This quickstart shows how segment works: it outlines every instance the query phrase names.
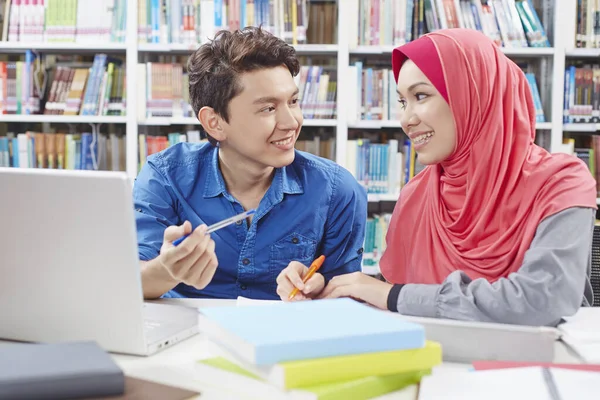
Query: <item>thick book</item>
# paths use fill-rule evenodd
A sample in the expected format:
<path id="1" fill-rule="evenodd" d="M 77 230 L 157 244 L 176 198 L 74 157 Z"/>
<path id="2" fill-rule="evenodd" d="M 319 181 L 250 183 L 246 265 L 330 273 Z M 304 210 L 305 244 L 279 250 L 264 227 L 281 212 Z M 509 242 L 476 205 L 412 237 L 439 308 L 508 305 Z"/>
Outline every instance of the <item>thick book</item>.
<path id="1" fill-rule="evenodd" d="M 253 373 L 270 384 L 284 390 L 289 389 L 320 385 L 363 378 L 370 376 L 378 376 L 407 373 L 429 370 L 442 363 L 442 348 L 438 342 L 427 341 L 423 348 L 356 354 L 304 360 L 284 362 L 269 366 L 256 366 L 246 363 L 237 363 L 242 367 Z M 232 361 L 237 361 L 232 354 Z"/>
<path id="2" fill-rule="evenodd" d="M 123 372 L 113 360 L 110 355 L 93 342 L 71 342 L 67 343 L 43 344 L 11 344 L 0 346 L 0 399 L 52 399 L 56 400 L 92 397 L 102 397 L 122 395 L 125 389 L 125 380 Z"/>
<path id="3" fill-rule="evenodd" d="M 265 400 L 275 399 L 280 400 L 286 399 L 293 400 L 364 400 L 369 399 L 408 388 L 419 383 L 423 377 L 431 374 L 431 369 L 425 370 L 377 376 L 367 376 L 355 379 L 307 386 L 288 390 L 283 390 L 272 385 L 256 375 L 224 357 L 216 357 L 198 361 L 196 368 L 196 376 L 198 380 L 207 384 L 218 386 L 223 390 L 227 392 L 228 398 L 245 398 L 249 393 L 254 398 Z M 414 395 L 408 398 L 414 399 Z"/>
<path id="4" fill-rule="evenodd" d="M 407 321 L 389 312 L 383 311 L 347 298 L 319 300 L 239 307 L 235 306 L 206 308 L 201 309 L 200 329 L 216 342 L 245 361 L 257 365 L 269 365 L 283 362 L 355 354 L 421 348 L 425 346 L 425 332 L 421 325 Z"/>

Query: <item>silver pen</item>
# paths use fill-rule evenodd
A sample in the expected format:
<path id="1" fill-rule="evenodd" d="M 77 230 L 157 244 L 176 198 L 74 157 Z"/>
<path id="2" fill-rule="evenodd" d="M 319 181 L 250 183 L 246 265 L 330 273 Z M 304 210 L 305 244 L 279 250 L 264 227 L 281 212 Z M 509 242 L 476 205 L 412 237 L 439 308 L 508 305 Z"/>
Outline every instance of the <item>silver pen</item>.
<path id="1" fill-rule="evenodd" d="M 255 214 L 256 210 L 252 209 L 218 222 L 214 224 L 209 226 L 206 233 L 211 233 L 215 231 L 244 219 L 253 214 Z M 173 245 L 176 246 L 180 244 L 183 240 L 189 236 L 189 233 L 179 238 L 173 242 Z"/>

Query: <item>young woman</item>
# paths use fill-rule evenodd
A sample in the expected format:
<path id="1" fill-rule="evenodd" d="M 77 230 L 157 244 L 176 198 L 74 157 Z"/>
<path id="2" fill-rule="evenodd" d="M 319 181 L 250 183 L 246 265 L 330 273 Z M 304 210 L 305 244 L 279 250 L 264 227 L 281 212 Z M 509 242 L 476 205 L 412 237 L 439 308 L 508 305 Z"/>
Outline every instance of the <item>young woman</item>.
<path id="1" fill-rule="evenodd" d="M 480 32 L 463 29 L 452 29 L 431 33 L 393 51 L 392 62 L 401 109 L 401 126 L 411 140 L 421 163 L 428 165 L 402 189 L 387 234 L 387 248 L 379 264 L 386 283 L 357 272 L 334 277 L 318 297 L 325 298 L 348 296 L 365 301 L 375 306 L 409 315 L 530 325 L 556 325 L 560 320 L 593 301 L 590 283 L 591 245 L 596 206 L 596 183 L 585 164 L 573 156 L 549 153 L 535 144 L 535 108 L 526 78 L 518 66 L 506 57 L 496 45 Z"/>

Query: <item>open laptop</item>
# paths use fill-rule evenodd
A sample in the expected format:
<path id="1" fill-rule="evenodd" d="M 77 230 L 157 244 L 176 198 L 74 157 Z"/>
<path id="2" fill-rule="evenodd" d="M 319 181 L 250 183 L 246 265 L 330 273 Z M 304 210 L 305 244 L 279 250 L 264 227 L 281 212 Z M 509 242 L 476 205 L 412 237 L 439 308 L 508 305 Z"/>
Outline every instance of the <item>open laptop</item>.
<path id="1" fill-rule="evenodd" d="M 149 355 L 198 333 L 198 309 L 179 306 L 143 302 L 131 182 L 125 172 L 75 171 L 40 169 L 0 168 L 0 339 L 33 342 L 55 342 L 85 340 L 93 340 L 109 352 L 139 355 Z"/>

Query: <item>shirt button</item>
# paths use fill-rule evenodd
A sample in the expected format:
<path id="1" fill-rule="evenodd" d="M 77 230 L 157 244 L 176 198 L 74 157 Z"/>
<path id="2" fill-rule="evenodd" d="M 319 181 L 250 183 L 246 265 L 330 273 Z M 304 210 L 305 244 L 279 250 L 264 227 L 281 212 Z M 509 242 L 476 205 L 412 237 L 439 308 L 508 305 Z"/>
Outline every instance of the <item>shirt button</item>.
<path id="1" fill-rule="evenodd" d="M 236 225 L 241 225 L 243 221 L 242 220 L 238 220 L 237 222 L 236 220 Z"/>
<path id="2" fill-rule="evenodd" d="M 361 248 L 357 250 L 357 252 L 358 254 L 362 254 L 364 250 L 362 249 L 364 248 Z"/>
<path id="3" fill-rule="evenodd" d="M 244 258 L 242 261 L 242 262 L 244 265 L 248 265 L 250 262 L 251 261 L 247 258 Z"/>
<path id="4" fill-rule="evenodd" d="M 293 237 L 292 239 L 292 243 L 297 244 L 299 243 L 299 239 L 297 237 Z"/>
<path id="5" fill-rule="evenodd" d="M 242 284 L 240 286 L 241 290 L 246 290 L 247 289 L 246 285 Z"/>

